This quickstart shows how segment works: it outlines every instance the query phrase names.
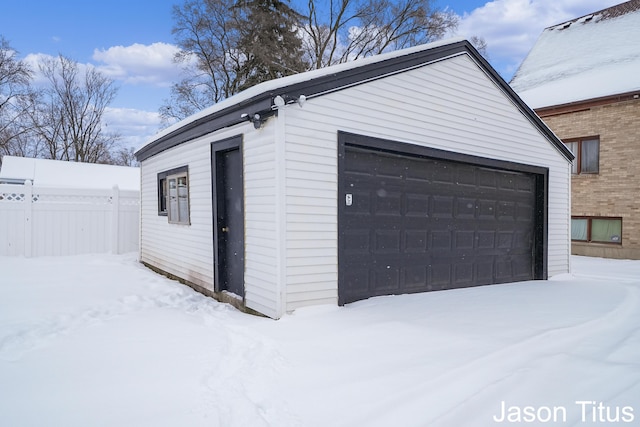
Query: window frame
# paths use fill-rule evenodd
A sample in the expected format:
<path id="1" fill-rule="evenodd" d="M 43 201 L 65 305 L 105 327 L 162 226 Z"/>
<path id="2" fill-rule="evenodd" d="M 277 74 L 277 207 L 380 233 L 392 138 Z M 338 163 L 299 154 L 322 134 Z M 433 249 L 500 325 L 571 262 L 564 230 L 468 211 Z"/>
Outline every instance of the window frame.
<path id="1" fill-rule="evenodd" d="M 587 137 L 573 138 L 567 139 L 563 141 L 567 147 L 575 156 L 571 171 L 572 175 L 595 175 L 599 174 L 600 154 L 600 135 L 593 135 Z M 583 171 L 583 144 L 586 142 L 593 142 L 597 141 L 597 158 L 596 171 Z M 576 144 L 576 149 L 571 151 L 570 144 Z"/>
<path id="2" fill-rule="evenodd" d="M 161 172 L 157 174 L 157 191 L 158 195 L 157 199 L 158 205 L 158 216 L 166 216 L 169 223 L 176 224 L 190 225 L 190 198 L 188 166 L 182 166 L 180 167 Z M 172 218 L 170 206 L 169 193 L 169 180 L 176 179 L 184 177 L 186 181 L 187 194 L 186 197 L 186 218 L 181 219 L 178 214 L 178 219 Z M 180 198 L 177 199 L 178 207 L 178 213 L 180 208 Z"/>
<path id="3" fill-rule="evenodd" d="M 617 245 L 622 245 L 623 227 L 623 218 L 621 217 L 590 216 L 571 216 L 571 220 L 587 220 L 587 233 L 586 240 L 581 240 L 575 239 L 571 235 L 571 241 L 574 242 L 594 244 Z M 592 240 L 592 234 L 593 220 L 603 220 L 620 221 L 620 237 L 619 241 L 610 241 Z"/>
<path id="4" fill-rule="evenodd" d="M 158 191 L 157 195 L 158 203 L 158 216 L 168 216 L 166 204 L 166 175 L 162 177 L 158 173 Z"/>

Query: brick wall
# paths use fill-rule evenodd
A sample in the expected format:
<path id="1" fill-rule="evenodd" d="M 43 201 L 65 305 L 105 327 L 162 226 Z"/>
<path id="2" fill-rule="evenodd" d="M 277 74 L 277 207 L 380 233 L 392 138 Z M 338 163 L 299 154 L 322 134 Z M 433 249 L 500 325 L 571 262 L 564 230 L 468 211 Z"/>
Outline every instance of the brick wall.
<path id="1" fill-rule="evenodd" d="M 559 138 L 564 140 L 573 138 L 600 135 L 600 153 L 599 174 L 572 175 L 572 215 L 622 217 L 622 245 L 583 243 L 572 243 L 572 254 L 618 258 L 640 259 L 640 99 L 633 100 L 592 107 L 586 110 L 542 117 L 543 121 L 550 127 Z"/>

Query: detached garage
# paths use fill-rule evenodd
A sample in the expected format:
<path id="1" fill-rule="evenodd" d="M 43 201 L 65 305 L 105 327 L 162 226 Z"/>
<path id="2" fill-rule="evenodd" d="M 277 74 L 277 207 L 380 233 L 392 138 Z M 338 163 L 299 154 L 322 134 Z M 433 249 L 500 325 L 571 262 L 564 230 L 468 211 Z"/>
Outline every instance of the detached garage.
<path id="1" fill-rule="evenodd" d="M 141 163 L 142 189 L 140 260 L 151 268 L 177 278 L 199 291 L 274 318 L 303 306 L 318 304 L 345 304 L 374 296 L 418 292 L 539 279 L 569 271 L 569 197 L 571 153 L 521 100 L 466 40 L 435 43 L 263 83 L 213 106 L 163 131 L 135 153 Z"/>

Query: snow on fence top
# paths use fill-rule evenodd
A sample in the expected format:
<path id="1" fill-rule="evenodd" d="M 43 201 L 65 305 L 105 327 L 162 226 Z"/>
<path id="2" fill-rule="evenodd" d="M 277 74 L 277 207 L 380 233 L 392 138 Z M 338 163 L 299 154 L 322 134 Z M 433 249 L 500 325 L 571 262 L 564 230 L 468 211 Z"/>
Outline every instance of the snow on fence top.
<path id="1" fill-rule="evenodd" d="M 110 189 L 116 185 L 122 190 L 140 191 L 140 168 L 132 167 L 85 163 L 10 156 L 4 156 L 0 170 L 0 183 L 21 183 L 27 180 L 31 180 L 33 184 L 42 187 L 69 188 L 96 189 Z"/>

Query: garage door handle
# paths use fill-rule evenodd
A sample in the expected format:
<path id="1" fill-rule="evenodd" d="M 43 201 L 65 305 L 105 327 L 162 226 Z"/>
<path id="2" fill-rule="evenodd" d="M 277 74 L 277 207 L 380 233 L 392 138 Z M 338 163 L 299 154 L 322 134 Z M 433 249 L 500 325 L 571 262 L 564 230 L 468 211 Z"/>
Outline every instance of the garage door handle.
<path id="1" fill-rule="evenodd" d="M 229 228 L 227 227 L 222 227 L 221 231 L 226 233 L 227 232 L 229 231 Z"/>

